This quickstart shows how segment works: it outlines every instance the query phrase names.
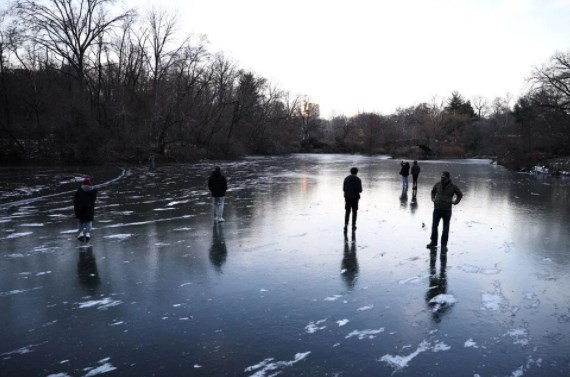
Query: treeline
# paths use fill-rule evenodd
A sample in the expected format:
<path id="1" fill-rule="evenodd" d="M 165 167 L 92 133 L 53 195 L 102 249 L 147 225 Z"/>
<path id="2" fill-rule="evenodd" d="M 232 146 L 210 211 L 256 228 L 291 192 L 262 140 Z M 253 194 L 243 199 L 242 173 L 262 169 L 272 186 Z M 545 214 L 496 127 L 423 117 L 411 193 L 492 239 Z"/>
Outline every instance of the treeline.
<path id="1" fill-rule="evenodd" d="M 448 99 L 437 99 L 411 107 L 398 109 L 394 114 L 384 115 L 373 113 L 363 113 L 351 117 L 337 116 L 331 120 L 323 122 L 320 131 L 311 139 L 316 147 L 330 146 L 335 150 L 352 152 L 381 153 L 420 158 L 496 156 L 502 164 L 518 169 L 530 166 L 538 161 L 561 156 L 570 156 L 570 53 L 556 53 L 545 66 L 534 68 L 530 78 L 531 89 L 522 97 L 517 99 L 507 96 L 490 100 L 477 96 L 468 101 L 458 92 L 453 92 Z"/>
<path id="2" fill-rule="evenodd" d="M 176 30 L 176 16 L 163 11 L 151 10 L 138 15 L 132 10 L 118 11 L 111 0 L 18 0 L 0 15 L 0 162 L 75 162 L 143 161 L 153 156 L 163 160 L 184 161 L 206 158 L 233 158 L 249 154 L 271 154 L 307 151 L 386 153 L 419 158 L 440 157 L 500 156 L 502 162 L 512 165 L 522 165 L 553 156 L 570 155 L 570 54 L 557 53 L 547 64 L 531 72 L 531 89 L 523 98 L 466 99 L 456 91 L 447 99 L 436 99 L 389 114 L 363 113 L 352 116 L 336 116 L 329 120 L 320 118 L 319 107 L 305 96 L 292 96 L 253 72 L 241 69 L 224 55 L 210 53 L 203 39 L 188 36 L 181 39 Z"/>
<path id="3" fill-rule="evenodd" d="M 112 0 L 24 0 L 15 2 L 0 18 L 0 160 L 13 162 L 24 161 L 84 162 L 127 161 L 141 161 L 153 156 L 169 160 L 191 160 L 203 158 L 228 158 L 255 153 L 267 154 L 289 152 L 298 149 L 302 135 L 303 124 L 307 122 L 309 105 L 305 97 L 289 95 L 254 73 L 243 70 L 223 55 L 209 53 L 203 40 L 189 36 L 180 40 L 176 32 L 176 17 L 168 12 L 152 10 L 137 16 L 132 10 L 114 14 Z"/>

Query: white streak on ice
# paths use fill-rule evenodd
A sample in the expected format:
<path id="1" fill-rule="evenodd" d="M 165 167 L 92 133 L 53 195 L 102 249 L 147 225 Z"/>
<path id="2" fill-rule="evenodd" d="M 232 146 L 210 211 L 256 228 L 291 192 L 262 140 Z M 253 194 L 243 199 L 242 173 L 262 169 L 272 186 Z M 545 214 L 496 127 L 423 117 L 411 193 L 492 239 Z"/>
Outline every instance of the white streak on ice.
<path id="1" fill-rule="evenodd" d="M 113 300 L 109 297 L 98 300 L 93 300 L 84 302 L 76 303 L 77 304 L 79 308 L 88 308 L 96 306 L 98 310 L 105 310 L 111 307 L 117 306 L 123 303 L 122 301 L 118 300 Z"/>
<path id="2" fill-rule="evenodd" d="M 349 320 L 347 319 L 344 319 L 340 320 L 336 321 L 336 322 L 339 326 L 340 327 L 341 327 L 347 324 L 348 322 L 349 324 Z"/>
<path id="3" fill-rule="evenodd" d="M 323 300 L 326 301 L 335 301 L 342 297 L 342 295 L 334 295 L 332 296 L 327 297 Z"/>
<path id="4" fill-rule="evenodd" d="M 252 372 L 259 368 L 255 373 L 249 377 L 263 377 L 267 376 L 267 372 L 269 372 L 293 365 L 298 362 L 306 358 L 311 352 L 309 350 L 308 352 L 295 354 L 294 360 L 290 361 L 283 361 L 271 362 L 275 359 L 271 358 L 268 358 L 257 364 L 246 368 L 243 372 Z M 275 376 L 281 372 L 271 374 L 271 376 Z"/>
<path id="5" fill-rule="evenodd" d="M 422 276 L 415 276 L 408 278 L 399 280 L 398 283 L 402 285 L 405 284 L 417 284 L 421 282 L 424 277 Z"/>
<path id="6" fill-rule="evenodd" d="M 370 310 L 374 308 L 374 307 L 373 303 L 372 305 L 369 305 L 358 308 L 357 311 L 363 311 Z"/>
<path id="7" fill-rule="evenodd" d="M 50 374 L 46 377 L 72 377 L 66 373 L 57 373 L 55 374 Z"/>
<path id="8" fill-rule="evenodd" d="M 0 297 L 9 296 L 26 292 L 42 289 L 43 287 L 44 286 L 39 286 L 34 288 L 26 289 L 14 290 L 6 292 L 0 292 Z"/>
<path id="9" fill-rule="evenodd" d="M 366 338 L 373 339 L 375 338 L 377 334 L 384 332 L 384 328 L 380 328 L 375 330 L 371 329 L 361 330 L 362 331 L 355 330 L 349 333 L 344 339 L 348 339 L 357 335 L 359 340 L 362 340 Z"/>
<path id="10" fill-rule="evenodd" d="M 32 232 L 20 232 L 18 233 L 13 233 L 7 236 L 2 239 L 12 239 L 24 237 L 30 235 L 34 233 Z"/>
<path id="11" fill-rule="evenodd" d="M 116 234 L 114 235 L 104 236 L 104 238 L 111 239 L 115 239 L 124 240 L 132 236 L 132 234 Z"/>
<path id="12" fill-rule="evenodd" d="M 117 369 L 118 368 L 114 367 L 111 363 L 104 363 L 104 364 L 100 366 L 90 370 L 89 371 L 84 377 L 91 377 L 96 375 L 110 372 Z"/>

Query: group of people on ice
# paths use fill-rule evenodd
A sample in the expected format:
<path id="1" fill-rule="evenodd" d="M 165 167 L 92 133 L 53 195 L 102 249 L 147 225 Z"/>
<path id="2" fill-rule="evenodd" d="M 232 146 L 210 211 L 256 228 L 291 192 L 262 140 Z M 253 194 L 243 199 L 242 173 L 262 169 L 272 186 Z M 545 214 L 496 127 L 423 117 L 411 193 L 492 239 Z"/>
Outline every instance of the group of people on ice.
<path id="1" fill-rule="evenodd" d="M 461 191 L 451 180 L 450 173 L 444 170 L 441 174 L 440 181 L 435 184 L 431 191 L 431 197 L 434 207 L 432 219 L 431 241 L 427 244 L 427 248 L 433 248 L 437 247 L 439 238 L 438 231 L 440 220 L 443 220 L 443 227 L 441 241 L 441 251 L 446 252 L 449 234 L 450 221 L 452 213 L 452 206 L 458 204 L 461 200 L 463 196 Z M 352 232 L 356 231 L 356 224 L 359 198 L 362 191 L 362 184 L 360 178 L 357 176 L 358 168 L 352 167 L 349 175 L 345 178 L 343 186 L 345 201 L 345 213 L 344 232 L 347 233 L 350 216 L 352 212 Z M 400 175 L 402 176 L 403 190 L 408 190 L 408 177 L 410 173 L 410 166 L 408 162 L 401 161 L 401 166 Z M 415 160 L 411 169 L 413 180 L 413 197 L 415 197 L 417 190 L 418 177 L 421 170 L 417 162 Z"/>
<path id="2" fill-rule="evenodd" d="M 463 194 L 457 186 L 452 183 L 449 172 L 445 171 L 441 175 L 440 181 L 435 184 L 431 191 L 431 197 L 434 204 L 432 223 L 431 239 L 428 248 L 435 248 L 438 244 L 438 227 L 441 219 L 443 221 L 443 227 L 441 239 L 441 251 L 447 251 L 450 221 L 452 213 L 452 206 L 457 204 L 461 201 Z M 78 224 L 78 240 L 89 242 L 94 213 L 97 190 L 92 184 L 90 178 L 85 178 L 75 194 L 74 201 L 74 209 Z M 345 211 L 344 232 L 347 233 L 350 217 L 352 213 L 352 232 L 356 231 L 358 206 L 362 189 L 362 183 L 358 175 L 358 168 L 352 167 L 348 176 L 344 179 L 343 188 L 345 203 Z M 226 178 L 222 173 L 220 167 L 216 166 L 208 180 L 208 188 L 211 192 L 213 209 L 214 222 L 219 223 L 225 221 L 223 215 L 225 196 L 228 187 Z M 408 190 L 408 178 L 410 171 L 413 178 L 413 198 L 417 191 L 418 177 L 421 170 L 416 160 L 410 170 L 410 163 L 402 161 L 400 173 L 403 184 L 403 190 Z"/>

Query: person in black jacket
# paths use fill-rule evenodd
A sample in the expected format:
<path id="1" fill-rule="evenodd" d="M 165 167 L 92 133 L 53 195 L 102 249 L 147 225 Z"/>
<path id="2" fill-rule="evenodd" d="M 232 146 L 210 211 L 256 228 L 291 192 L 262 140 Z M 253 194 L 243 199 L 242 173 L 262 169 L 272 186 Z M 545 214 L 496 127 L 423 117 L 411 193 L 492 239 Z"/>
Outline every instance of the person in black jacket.
<path id="1" fill-rule="evenodd" d="M 402 176 L 403 188 L 403 189 L 407 190 L 408 186 L 408 179 L 410 168 L 410 164 L 407 162 L 401 161 L 401 169 L 399 174 Z"/>
<path id="2" fill-rule="evenodd" d="M 435 248 L 438 243 L 438 227 L 440 219 L 443 219 L 443 230 L 441 240 L 441 251 L 446 253 L 449 232 L 449 228 L 452 211 L 452 205 L 456 205 L 461 201 L 463 194 L 457 186 L 451 182 L 450 173 L 446 171 L 443 171 L 441 177 L 441 181 L 435 184 L 431 192 L 432 201 L 434 202 L 434 207 L 432 223 L 431 241 L 427 246 L 427 248 Z M 457 199 L 453 199 L 454 195 Z"/>
<path id="3" fill-rule="evenodd" d="M 95 204 L 97 193 L 97 189 L 93 186 L 90 178 L 85 178 L 82 184 L 75 194 L 74 201 L 74 208 L 75 216 L 78 221 L 78 234 L 77 238 L 81 241 L 89 241 L 91 236 L 90 234 L 94 217 Z"/>
<path id="4" fill-rule="evenodd" d="M 362 186 L 360 178 L 357 177 L 358 170 L 356 167 L 352 167 L 350 171 L 351 175 L 347 176 L 344 181 L 343 186 L 344 195 L 345 199 L 345 222 L 344 231 L 346 232 L 348 227 L 349 217 L 352 209 L 352 230 L 355 231 L 356 229 L 356 222 L 357 216 L 358 204 L 362 190 Z"/>
<path id="5" fill-rule="evenodd" d="M 208 187 L 211 192 L 212 197 L 214 220 L 216 222 L 221 222 L 225 221 L 223 217 L 223 213 L 225 197 L 225 194 L 227 190 L 227 182 L 226 177 L 222 174 L 219 166 L 216 166 L 214 170 L 209 178 L 208 183 Z"/>
<path id="6" fill-rule="evenodd" d="M 413 179 L 412 192 L 412 196 L 414 199 L 417 193 L 417 189 L 418 177 L 421 171 L 421 169 L 418 163 L 415 159 L 411 168 L 411 172 Z"/>

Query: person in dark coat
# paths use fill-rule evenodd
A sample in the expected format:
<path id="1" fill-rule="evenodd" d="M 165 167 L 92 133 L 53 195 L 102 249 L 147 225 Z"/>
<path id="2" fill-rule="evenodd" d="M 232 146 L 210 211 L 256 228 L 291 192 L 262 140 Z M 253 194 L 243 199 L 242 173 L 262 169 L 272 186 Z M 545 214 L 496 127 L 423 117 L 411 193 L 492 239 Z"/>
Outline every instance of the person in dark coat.
<path id="1" fill-rule="evenodd" d="M 75 194 L 74 201 L 74 210 L 78 223 L 78 234 L 77 238 L 82 241 L 85 240 L 89 240 L 91 236 L 90 234 L 94 218 L 95 204 L 97 193 L 97 189 L 93 186 L 90 178 L 85 178 Z"/>
<path id="2" fill-rule="evenodd" d="M 220 167 L 217 165 L 209 178 L 208 183 L 208 187 L 211 192 L 212 197 L 214 220 L 216 222 L 221 222 L 225 221 L 223 217 L 224 204 L 225 198 L 225 194 L 227 190 L 227 182 L 226 177 L 222 175 Z"/>
<path id="3" fill-rule="evenodd" d="M 348 225 L 349 218 L 351 212 L 352 210 L 352 228 L 354 232 L 356 229 L 356 222 L 357 218 L 358 204 L 362 190 L 362 186 L 360 178 L 357 177 L 358 170 L 356 167 L 352 167 L 350 171 L 351 175 L 347 176 L 344 181 L 343 186 L 344 195 L 345 199 L 345 223 L 344 230 L 346 233 Z"/>
<path id="4" fill-rule="evenodd" d="M 431 242 L 426 246 L 429 248 L 435 248 L 438 243 L 438 229 L 439 221 L 443 218 L 443 230 L 441 240 L 441 251 L 447 251 L 447 246 L 450 221 L 452 213 L 452 205 L 456 205 L 461 201 L 463 194 L 457 186 L 451 182 L 450 173 L 446 171 L 444 171 L 441 176 L 441 181 L 435 184 L 431 192 L 432 201 L 434 202 L 434 207 L 432 225 Z M 455 201 L 453 198 L 455 195 Z"/>
<path id="5" fill-rule="evenodd" d="M 406 189 L 408 188 L 408 179 L 410 168 L 410 164 L 407 162 L 402 161 L 401 164 L 401 169 L 399 174 L 402 176 L 403 188 Z"/>
<path id="6" fill-rule="evenodd" d="M 415 159 L 411 168 L 411 172 L 413 180 L 412 189 L 412 195 L 413 201 L 415 201 L 417 190 L 418 177 L 421 171 L 421 169 L 418 163 Z"/>

